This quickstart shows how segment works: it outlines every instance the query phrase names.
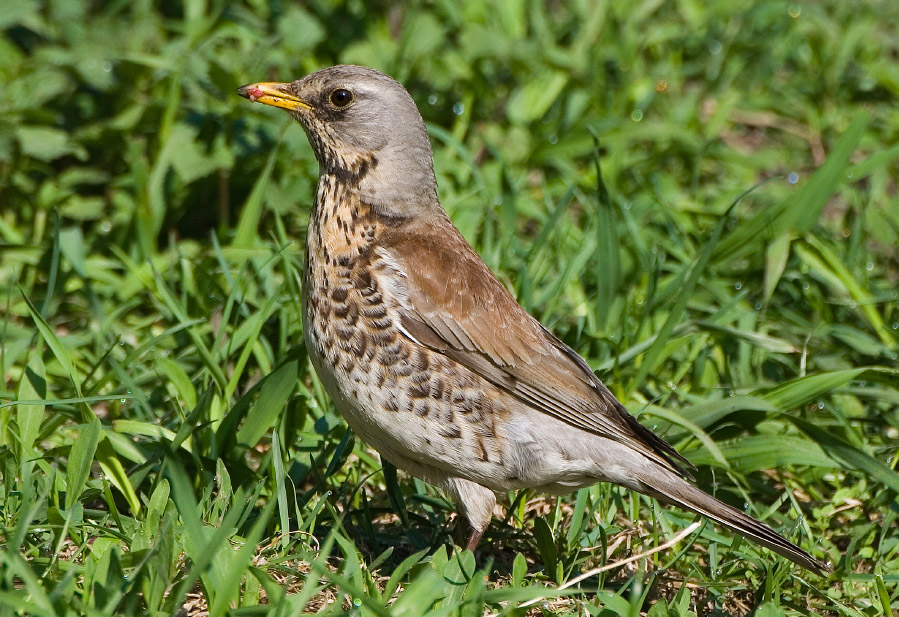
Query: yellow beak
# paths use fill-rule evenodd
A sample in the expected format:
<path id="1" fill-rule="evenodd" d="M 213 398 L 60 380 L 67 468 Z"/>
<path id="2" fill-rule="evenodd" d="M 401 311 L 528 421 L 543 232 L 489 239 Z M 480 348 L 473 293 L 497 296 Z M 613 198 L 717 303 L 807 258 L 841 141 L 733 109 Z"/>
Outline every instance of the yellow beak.
<path id="1" fill-rule="evenodd" d="M 290 84 L 286 83 L 268 82 L 263 82 L 244 85 L 237 89 L 237 94 L 246 98 L 253 102 L 257 102 L 285 109 L 291 111 L 296 111 L 300 109 L 312 109 L 310 105 L 287 91 Z"/>

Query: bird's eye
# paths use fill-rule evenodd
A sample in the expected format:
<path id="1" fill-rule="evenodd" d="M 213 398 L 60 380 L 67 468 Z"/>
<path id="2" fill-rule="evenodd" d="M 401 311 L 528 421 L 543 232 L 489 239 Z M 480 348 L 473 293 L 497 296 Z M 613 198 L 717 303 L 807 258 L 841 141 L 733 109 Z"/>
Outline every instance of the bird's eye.
<path id="1" fill-rule="evenodd" d="M 340 88 L 334 90 L 330 95 L 330 101 L 336 108 L 343 108 L 349 105 L 353 100 L 353 94 L 351 91 Z"/>

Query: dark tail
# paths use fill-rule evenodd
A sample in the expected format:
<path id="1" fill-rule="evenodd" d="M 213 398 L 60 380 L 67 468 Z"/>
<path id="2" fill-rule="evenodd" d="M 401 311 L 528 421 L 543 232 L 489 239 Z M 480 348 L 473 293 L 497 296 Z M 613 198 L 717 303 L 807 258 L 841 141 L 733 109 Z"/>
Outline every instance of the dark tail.
<path id="1" fill-rule="evenodd" d="M 647 493 L 661 500 L 702 515 L 763 546 L 805 568 L 823 576 L 833 570 L 828 564 L 815 558 L 777 533 L 767 525 L 722 502 L 711 496 L 670 472 L 660 470 L 649 477 L 640 478 L 647 489 Z"/>

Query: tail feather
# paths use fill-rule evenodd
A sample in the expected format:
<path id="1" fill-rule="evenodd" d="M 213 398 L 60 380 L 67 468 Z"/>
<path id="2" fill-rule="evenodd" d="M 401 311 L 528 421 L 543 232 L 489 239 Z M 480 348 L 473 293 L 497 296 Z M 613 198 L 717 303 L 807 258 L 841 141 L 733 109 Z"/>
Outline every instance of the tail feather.
<path id="1" fill-rule="evenodd" d="M 640 478 L 647 489 L 647 493 L 661 500 L 707 517 L 746 538 L 769 549 L 803 567 L 823 576 L 832 570 L 829 564 L 817 559 L 780 535 L 767 525 L 720 501 L 672 473 L 655 473 L 650 477 Z"/>

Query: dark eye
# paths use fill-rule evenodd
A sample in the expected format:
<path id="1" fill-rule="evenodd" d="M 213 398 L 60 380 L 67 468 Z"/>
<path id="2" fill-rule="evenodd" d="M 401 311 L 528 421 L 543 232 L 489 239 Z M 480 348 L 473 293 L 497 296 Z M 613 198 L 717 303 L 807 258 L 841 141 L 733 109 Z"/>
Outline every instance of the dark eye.
<path id="1" fill-rule="evenodd" d="M 353 93 L 348 90 L 340 88 L 333 91 L 330 95 L 330 101 L 335 107 L 342 108 L 348 106 L 353 100 Z"/>

